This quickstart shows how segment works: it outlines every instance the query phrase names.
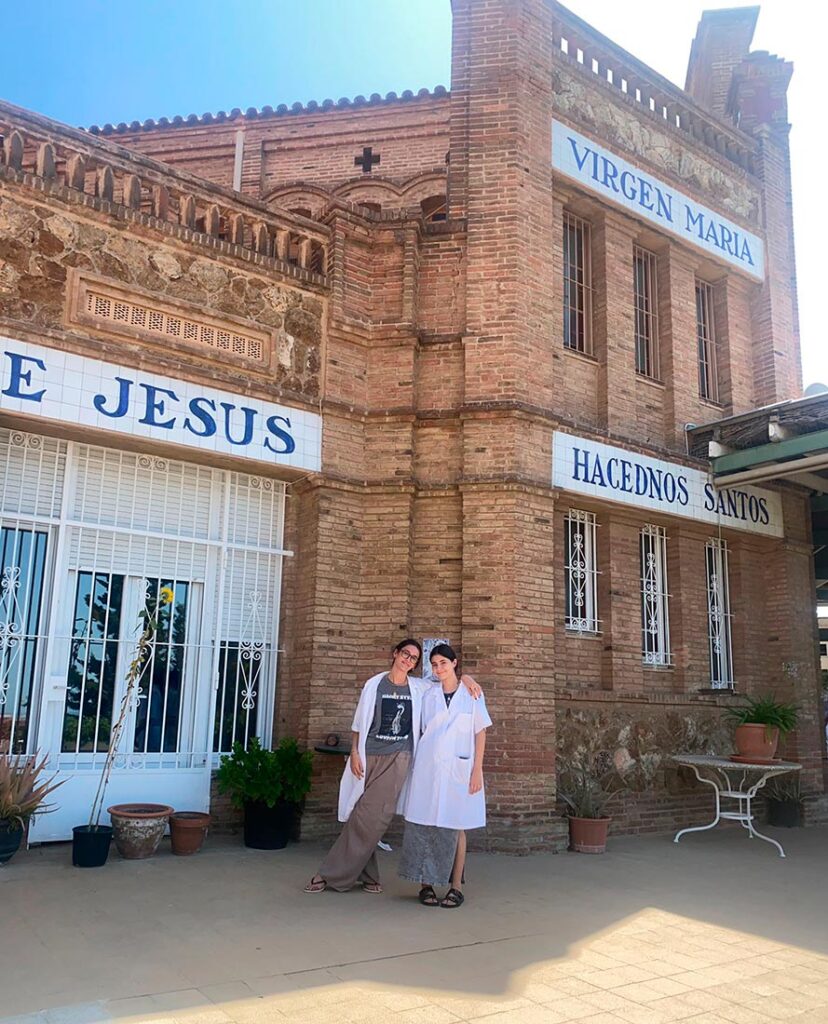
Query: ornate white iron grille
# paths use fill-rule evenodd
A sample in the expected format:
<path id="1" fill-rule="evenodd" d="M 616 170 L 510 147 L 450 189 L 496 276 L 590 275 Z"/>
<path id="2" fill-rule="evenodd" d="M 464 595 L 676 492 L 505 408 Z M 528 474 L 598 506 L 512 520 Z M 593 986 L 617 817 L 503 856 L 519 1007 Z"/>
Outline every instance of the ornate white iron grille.
<path id="1" fill-rule="evenodd" d="M 644 376 L 655 379 L 659 377 L 659 356 L 658 309 L 656 269 L 656 255 L 635 245 L 633 252 L 636 372 Z"/>
<path id="2" fill-rule="evenodd" d="M 699 393 L 702 398 L 714 402 L 719 400 L 717 343 L 713 304 L 714 294 L 712 285 L 697 280 L 695 285 L 699 384 Z"/>
<path id="3" fill-rule="evenodd" d="M 564 346 L 586 354 L 592 353 L 591 321 L 592 317 L 591 244 L 589 223 L 565 211 L 563 219 Z"/>
<path id="4" fill-rule="evenodd" d="M 667 586 L 667 537 L 663 527 L 648 524 L 641 529 L 641 597 L 642 619 L 642 657 L 645 664 L 665 667 L 671 663 L 669 620 L 669 596 Z"/>
<path id="5" fill-rule="evenodd" d="M 570 508 L 565 519 L 566 561 L 565 567 L 566 607 L 566 628 L 580 632 L 597 632 L 599 628 L 597 609 L 597 596 L 596 517 L 594 513 Z"/>
<path id="6" fill-rule="evenodd" d="M 731 615 L 729 593 L 729 580 L 728 549 L 726 541 L 716 538 L 710 538 L 706 544 L 706 558 L 708 613 L 708 624 L 711 682 L 713 688 L 730 688 L 734 685 L 731 634 Z"/>
<path id="7" fill-rule="evenodd" d="M 66 457 L 66 443 L 20 431 L 0 429 L 0 750 L 15 753 L 32 752 L 34 748 L 39 690 L 47 623 L 46 579 L 50 575 L 54 532 L 61 508 Z"/>

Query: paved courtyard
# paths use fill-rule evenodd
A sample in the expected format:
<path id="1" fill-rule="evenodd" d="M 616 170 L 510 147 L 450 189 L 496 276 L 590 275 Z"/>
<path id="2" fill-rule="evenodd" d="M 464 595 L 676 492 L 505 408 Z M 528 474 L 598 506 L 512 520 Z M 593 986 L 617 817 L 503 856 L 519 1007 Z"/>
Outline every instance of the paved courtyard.
<path id="1" fill-rule="evenodd" d="M 256 1024 L 291 1021 L 301 1024 L 445 1024 L 477 1020 L 492 1024 L 666 1024 L 675 1020 L 696 1024 L 828 1024 L 828 829 L 792 830 L 780 834 L 790 856 L 780 860 L 772 848 L 731 829 L 686 838 L 678 847 L 665 838 L 615 839 L 607 855 L 470 856 L 467 902 L 459 911 L 422 908 L 394 874 L 396 855 L 384 855 L 386 894 L 303 895 L 299 889 L 315 867 L 322 850 L 306 844 L 271 853 L 246 850 L 233 840 L 212 840 L 195 858 L 174 858 L 166 847 L 150 861 L 124 863 L 115 854 L 104 870 L 73 870 L 68 846 L 51 846 L 20 855 L 0 872 L 0 1021 L 33 1024 L 115 1021 L 125 1024 Z"/>

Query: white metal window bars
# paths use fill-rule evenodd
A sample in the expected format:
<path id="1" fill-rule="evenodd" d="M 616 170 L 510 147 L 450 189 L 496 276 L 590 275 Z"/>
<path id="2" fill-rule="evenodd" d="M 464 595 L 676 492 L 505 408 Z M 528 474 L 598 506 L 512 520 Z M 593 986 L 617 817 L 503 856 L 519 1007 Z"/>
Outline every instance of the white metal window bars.
<path id="1" fill-rule="evenodd" d="M 695 286 L 697 331 L 699 390 L 700 397 L 713 402 L 719 402 L 718 367 L 717 344 L 713 303 L 714 297 L 713 287 L 708 283 L 697 280 Z"/>
<path id="2" fill-rule="evenodd" d="M 733 673 L 731 617 L 729 585 L 728 548 L 726 541 L 720 538 L 709 538 L 705 547 L 706 561 L 708 611 L 708 625 L 711 683 L 713 688 L 732 688 L 734 684 Z"/>
<path id="3" fill-rule="evenodd" d="M 645 665 L 658 666 L 667 666 L 671 664 L 669 617 L 669 595 L 667 585 L 667 536 L 663 527 L 648 524 L 641 529 L 641 598 L 642 620 L 642 658 Z"/>
<path id="4" fill-rule="evenodd" d="M 564 211 L 563 220 L 563 277 L 564 293 L 563 306 L 564 346 L 587 355 L 592 353 L 592 298 L 590 226 L 588 222 Z"/>
<path id="5" fill-rule="evenodd" d="M 597 597 L 597 526 L 595 513 L 569 508 L 565 520 L 566 538 L 565 590 L 566 600 L 566 629 L 578 632 L 599 632 Z"/>
<path id="6" fill-rule="evenodd" d="M 635 245 L 633 251 L 635 330 L 635 350 L 636 372 L 643 376 L 657 380 L 660 374 L 659 361 L 658 301 L 657 296 L 656 258 L 655 254 Z"/>

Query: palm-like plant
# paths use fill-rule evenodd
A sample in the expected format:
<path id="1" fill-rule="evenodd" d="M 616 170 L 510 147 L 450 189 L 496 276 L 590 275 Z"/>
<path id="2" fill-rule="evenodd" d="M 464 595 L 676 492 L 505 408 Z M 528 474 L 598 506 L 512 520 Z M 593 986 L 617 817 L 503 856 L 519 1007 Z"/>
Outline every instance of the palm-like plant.
<path id="1" fill-rule="evenodd" d="M 8 829 L 25 828 L 30 819 L 37 813 L 47 812 L 51 808 L 45 804 L 46 797 L 63 783 L 55 781 L 55 777 L 41 779 L 47 763 L 45 756 L 38 762 L 36 758 L 26 755 L 11 756 L 7 755 L 0 755 L 0 825 L 4 825 Z"/>
<path id="2" fill-rule="evenodd" d="M 744 705 L 728 708 L 726 712 L 726 717 L 736 725 L 757 724 L 765 725 L 766 736 L 776 727 L 782 736 L 791 731 L 796 727 L 798 716 L 798 706 L 791 703 L 776 701 L 770 694 L 754 698 L 746 697 Z"/>

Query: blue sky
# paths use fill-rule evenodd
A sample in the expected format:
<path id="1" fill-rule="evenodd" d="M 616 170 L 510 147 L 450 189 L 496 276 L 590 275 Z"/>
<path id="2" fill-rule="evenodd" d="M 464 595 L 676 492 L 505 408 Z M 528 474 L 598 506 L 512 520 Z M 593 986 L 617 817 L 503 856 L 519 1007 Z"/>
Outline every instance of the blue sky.
<path id="1" fill-rule="evenodd" d="M 373 2 L 366 0 L 241 0 L 234 4 L 212 0 L 143 0 L 139 3 L 104 0 L 9 0 L 3 11 L 3 54 L 0 63 L 0 93 L 5 99 L 75 125 L 122 121 L 310 100 L 449 85 L 451 22 L 449 0 Z"/>
<path id="2" fill-rule="evenodd" d="M 3 10 L 0 97 L 76 126 L 295 102 L 450 85 L 450 0 L 239 0 L 234 4 L 212 0 L 142 0 L 7 0 Z M 764 0 L 753 48 L 770 50 L 794 61 L 796 68 L 789 95 L 799 291 L 805 384 L 819 378 L 828 384 L 828 359 L 822 303 L 824 238 L 827 226 L 823 198 L 823 52 L 828 26 L 827 5 L 806 0 Z M 569 8 L 671 80 L 683 86 L 689 48 L 701 12 L 705 7 L 750 5 L 742 0 L 672 0 L 667 27 L 664 0 L 569 0 Z"/>

